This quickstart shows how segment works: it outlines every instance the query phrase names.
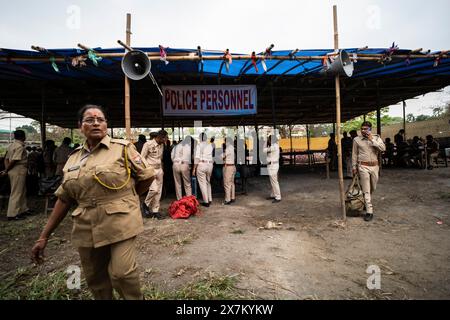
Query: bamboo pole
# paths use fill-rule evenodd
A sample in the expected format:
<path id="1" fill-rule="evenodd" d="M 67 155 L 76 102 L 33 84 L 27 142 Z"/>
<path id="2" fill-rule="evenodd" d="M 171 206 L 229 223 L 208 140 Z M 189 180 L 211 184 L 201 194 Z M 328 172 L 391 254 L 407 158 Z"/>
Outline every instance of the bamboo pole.
<path id="1" fill-rule="evenodd" d="M 338 171 L 339 181 L 340 199 L 342 212 L 342 216 L 344 221 L 346 220 L 345 199 L 344 190 L 343 174 L 342 159 L 342 149 L 340 136 L 341 126 L 341 112 L 340 89 L 340 77 L 338 73 L 335 78 L 336 94 L 336 124 L 338 160 Z M 339 51 L 339 39 L 338 28 L 337 11 L 337 7 L 335 4 L 333 7 L 334 33 L 334 49 Z"/>
<path id="2" fill-rule="evenodd" d="M 131 131 L 131 125 L 130 104 L 130 81 L 126 75 L 124 76 L 125 82 L 125 104 L 124 102 L 125 108 L 125 125 L 127 140 L 131 141 L 132 140 Z M 126 20 L 126 45 L 129 47 L 131 44 L 131 14 L 127 13 Z"/>
<path id="3" fill-rule="evenodd" d="M 198 56 L 191 53 L 186 54 L 180 53 L 172 53 L 167 56 L 167 61 L 189 61 L 212 60 L 223 60 L 223 55 L 214 55 L 198 57 Z M 439 57 L 442 59 L 446 59 L 450 58 L 450 54 L 410 54 L 392 55 L 391 58 L 396 59 L 435 59 Z M 46 56 L 34 57 L 0 57 L 0 61 L 5 62 L 48 62 L 50 55 Z M 271 56 L 272 60 L 310 61 L 315 60 L 323 60 L 324 56 L 303 56 L 293 59 L 288 55 L 286 56 Z M 381 61 L 379 60 L 385 56 L 383 54 L 358 54 L 358 61 Z M 105 58 L 122 58 L 126 53 L 96 53 L 97 56 Z M 251 55 L 232 55 L 232 60 L 251 60 Z M 146 52 L 150 60 L 160 60 L 160 55 L 156 52 Z M 55 62 L 65 62 L 65 57 L 55 57 Z M 264 59 L 263 55 L 257 55 L 256 59 Z M 441 51 L 445 53 L 449 51 Z"/>

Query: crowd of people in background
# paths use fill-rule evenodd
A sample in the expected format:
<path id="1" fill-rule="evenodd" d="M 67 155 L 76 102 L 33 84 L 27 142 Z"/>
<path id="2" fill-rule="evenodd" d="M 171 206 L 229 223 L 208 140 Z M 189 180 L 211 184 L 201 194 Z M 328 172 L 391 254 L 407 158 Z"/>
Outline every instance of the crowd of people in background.
<path id="1" fill-rule="evenodd" d="M 381 153 L 381 162 L 384 167 L 417 168 L 432 170 L 437 162 L 440 151 L 439 142 L 431 135 L 427 135 L 425 139 L 421 137 L 415 136 L 409 142 L 405 138 L 405 130 L 401 129 L 394 137 L 394 142 L 389 138 L 385 139 L 386 150 Z M 353 145 L 353 141 L 358 135 L 356 130 L 353 130 L 348 133 L 344 131 L 341 141 L 344 176 L 347 180 L 352 178 L 351 167 L 351 157 Z M 337 145 L 334 133 L 331 133 L 327 149 L 327 155 L 330 171 L 336 171 L 338 163 Z"/>

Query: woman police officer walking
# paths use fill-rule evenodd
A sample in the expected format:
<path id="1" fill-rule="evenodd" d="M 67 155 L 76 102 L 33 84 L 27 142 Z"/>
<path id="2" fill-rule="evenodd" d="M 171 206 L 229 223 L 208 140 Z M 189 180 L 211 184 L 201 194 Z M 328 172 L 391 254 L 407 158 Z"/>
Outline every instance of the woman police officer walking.
<path id="1" fill-rule="evenodd" d="M 45 227 L 32 249 L 32 260 L 42 263 L 43 253 L 49 237 L 64 218 L 73 204 L 77 206 L 71 215 L 73 219 L 72 244 L 77 247 L 87 284 L 95 299 L 113 299 L 113 287 L 123 299 L 143 299 L 136 262 L 135 237 L 144 230 L 139 201 L 139 195 L 147 191 L 154 177 L 154 172 L 141 157 L 132 143 L 125 140 L 113 139 L 107 135 L 107 121 L 104 110 L 100 106 L 86 105 L 79 112 L 77 124 L 86 138 L 84 145 L 74 150 L 63 169 L 64 177 L 61 185 L 55 193 L 58 199 Z"/>

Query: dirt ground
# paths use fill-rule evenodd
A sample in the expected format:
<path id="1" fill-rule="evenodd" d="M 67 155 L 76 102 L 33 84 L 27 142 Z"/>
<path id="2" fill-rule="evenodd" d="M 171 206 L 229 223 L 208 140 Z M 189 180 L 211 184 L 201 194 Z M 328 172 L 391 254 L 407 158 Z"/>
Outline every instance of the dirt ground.
<path id="1" fill-rule="evenodd" d="M 268 196 L 269 182 L 267 176 L 250 179 L 248 196 L 240 195 L 233 206 L 222 206 L 223 195 L 217 194 L 211 207 L 202 209 L 202 215 L 185 220 L 145 220 L 145 232 L 138 237 L 139 262 L 143 284 L 155 286 L 169 293 L 208 274 L 224 275 L 235 279 L 236 298 L 265 299 L 450 299 L 450 168 L 440 168 L 431 170 L 384 169 L 374 198 L 375 218 L 370 224 L 359 218 L 348 218 L 345 225 L 339 220 L 340 210 L 336 172 L 327 181 L 322 172 L 281 172 L 280 179 L 283 201 L 276 205 L 264 199 Z M 56 232 L 47 249 L 47 260 L 44 266 L 34 267 L 29 261 L 29 251 L 45 221 L 44 213 L 19 222 L 7 222 L 3 208 L 0 226 L 0 279 L 4 282 L 20 270 L 27 269 L 30 276 L 45 275 L 54 270 L 63 270 L 70 264 L 79 264 L 77 253 L 70 244 L 70 219 L 66 219 Z M 381 290 L 369 290 L 366 285 L 369 275 L 366 271 L 372 264 L 381 268 Z M 173 198 L 162 201 L 162 208 L 165 213 Z M 38 210 L 42 209 L 43 200 L 34 200 L 34 207 Z M 263 229 L 270 220 L 274 223 L 275 229 Z"/>

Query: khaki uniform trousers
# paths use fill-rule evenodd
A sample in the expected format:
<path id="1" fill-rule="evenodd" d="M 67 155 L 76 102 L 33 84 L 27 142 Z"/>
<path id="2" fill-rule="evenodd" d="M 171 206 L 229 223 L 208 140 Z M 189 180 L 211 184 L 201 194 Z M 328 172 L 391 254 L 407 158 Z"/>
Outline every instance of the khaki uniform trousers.
<path id="1" fill-rule="evenodd" d="M 143 296 L 141 291 L 139 279 L 139 274 L 136 262 L 135 237 L 123 241 L 97 248 L 85 247 L 78 248 L 83 271 L 85 275 L 87 284 L 95 299 L 100 300 L 111 300 L 113 297 L 113 288 L 117 291 L 122 298 L 126 300 L 142 300 Z"/>
<path id="2" fill-rule="evenodd" d="M 203 198 L 204 203 L 207 203 L 212 202 L 212 196 L 211 185 L 210 180 L 213 168 L 213 164 L 212 163 L 208 163 L 200 162 L 197 167 L 197 176 L 199 185 Z"/>
<path id="3" fill-rule="evenodd" d="M 145 204 L 150 208 L 151 212 L 155 213 L 159 212 L 160 206 L 161 194 L 162 196 L 163 179 L 164 173 L 162 168 L 157 168 L 150 165 L 153 168 L 155 172 L 155 178 L 149 188 L 149 191 L 147 195 L 145 200 Z"/>
<path id="4" fill-rule="evenodd" d="M 371 196 L 376 189 L 377 184 L 379 177 L 379 166 L 369 166 L 359 165 L 359 170 L 360 181 L 364 196 L 366 208 L 366 212 L 369 214 L 373 214 L 373 208 Z"/>
<path id="5" fill-rule="evenodd" d="M 223 177 L 225 196 L 225 201 L 228 202 L 232 200 L 235 200 L 235 184 L 234 180 L 236 172 L 236 166 L 234 165 L 228 165 L 224 164 L 223 171 Z"/>
<path id="6" fill-rule="evenodd" d="M 191 196 L 192 194 L 190 168 L 188 163 L 174 163 L 173 166 L 173 173 L 175 185 L 175 188 L 177 200 L 179 200 L 183 197 L 182 194 L 182 183 L 184 186 L 184 188 L 186 196 Z"/>
<path id="7" fill-rule="evenodd" d="M 271 192 L 270 196 L 276 199 L 277 200 L 281 200 L 281 193 L 279 185 L 278 178 L 279 164 L 275 164 L 273 165 L 268 165 L 267 169 L 268 171 L 270 181 L 271 185 Z"/>
<path id="8" fill-rule="evenodd" d="M 26 191 L 26 185 L 27 167 L 22 165 L 15 165 L 8 173 L 9 179 L 10 181 L 11 191 L 8 204 L 7 217 L 14 217 L 28 210 L 27 204 Z"/>

